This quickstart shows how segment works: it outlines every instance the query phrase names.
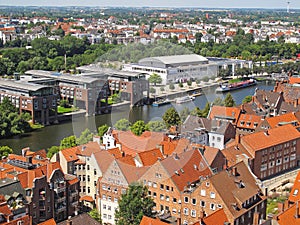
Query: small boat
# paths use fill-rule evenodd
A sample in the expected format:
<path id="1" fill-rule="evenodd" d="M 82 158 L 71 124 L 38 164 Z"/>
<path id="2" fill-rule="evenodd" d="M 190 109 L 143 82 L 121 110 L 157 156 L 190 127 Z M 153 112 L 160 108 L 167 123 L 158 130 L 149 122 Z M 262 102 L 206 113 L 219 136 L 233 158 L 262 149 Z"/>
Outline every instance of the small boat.
<path id="1" fill-rule="evenodd" d="M 195 98 L 194 96 L 183 96 L 185 97 L 180 97 L 175 99 L 175 103 L 180 104 L 193 101 Z"/>
<path id="2" fill-rule="evenodd" d="M 172 101 L 168 99 L 159 99 L 161 100 L 154 101 L 152 104 L 152 106 L 157 107 L 168 104 L 170 104 Z"/>
<path id="3" fill-rule="evenodd" d="M 194 92 L 189 95 L 189 96 L 194 97 L 196 97 L 201 95 L 203 94 L 199 91 L 194 91 Z"/>
<path id="4" fill-rule="evenodd" d="M 239 89 L 242 88 L 244 88 L 258 84 L 257 83 L 257 81 L 253 79 L 249 79 L 249 80 L 242 81 L 230 84 L 226 83 L 220 84 L 220 85 L 216 90 L 216 92 L 226 92 Z"/>

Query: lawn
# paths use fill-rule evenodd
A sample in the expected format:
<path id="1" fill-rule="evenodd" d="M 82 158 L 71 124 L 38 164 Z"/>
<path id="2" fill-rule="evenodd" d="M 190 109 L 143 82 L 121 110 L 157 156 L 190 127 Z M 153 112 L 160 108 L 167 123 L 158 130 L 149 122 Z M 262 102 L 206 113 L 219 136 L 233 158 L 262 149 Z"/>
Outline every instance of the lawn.
<path id="1" fill-rule="evenodd" d="M 281 196 L 280 197 L 272 198 L 268 198 L 267 203 L 267 214 L 271 213 L 273 214 L 277 214 L 278 212 L 278 204 L 279 202 L 283 203 L 287 198 L 288 197 Z"/>
<path id="2" fill-rule="evenodd" d="M 58 107 L 57 109 L 59 114 L 68 113 L 73 112 L 78 110 L 79 109 L 75 107 L 67 108 L 59 106 Z"/>
<path id="3" fill-rule="evenodd" d="M 232 79 L 227 82 L 231 83 L 234 83 L 242 81 L 242 79 L 240 78 L 235 78 L 237 79 Z"/>

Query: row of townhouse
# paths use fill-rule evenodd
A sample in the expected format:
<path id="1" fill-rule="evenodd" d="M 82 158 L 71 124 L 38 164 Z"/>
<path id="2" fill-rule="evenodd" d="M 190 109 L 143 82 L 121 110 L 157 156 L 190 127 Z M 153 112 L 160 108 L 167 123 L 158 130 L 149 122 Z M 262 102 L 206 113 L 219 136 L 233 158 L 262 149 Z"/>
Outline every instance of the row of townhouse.
<path id="1" fill-rule="evenodd" d="M 22 149 L 22 155 L 11 154 L 6 158 L 1 160 L 0 165 L 1 169 L 0 174 L 0 192 L 4 197 L 14 214 L 19 215 L 20 218 L 26 215 L 30 216 L 30 223 L 24 221 L 17 224 L 38 224 L 53 218 L 56 221 L 61 221 L 66 219 L 70 216 L 76 215 L 79 211 L 79 192 L 78 194 L 79 183 L 77 177 L 69 174 L 64 174 L 59 164 L 60 163 L 51 163 L 46 157 L 46 152 L 42 150 L 36 152 L 32 152 L 28 149 Z M 2 218 L 3 222 L 5 219 L 5 214 Z M 8 218 L 5 222 L 9 222 Z"/>
<path id="2" fill-rule="evenodd" d="M 117 131 L 109 129 L 103 138 L 103 144 L 91 142 L 84 145 L 62 150 L 53 157 L 51 161 L 59 161 L 64 172 L 76 174 L 80 180 L 80 193 L 82 204 L 88 208 L 96 206 L 101 215 L 104 224 L 115 224 L 115 212 L 118 207 L 118 201 L 131 183 L 137 182 L 147 186 L 150 194 L 156 204 L 154 209 L 159 217 L 164 219 L 177 220 L 179 224 L 188 224 L 203 220 L 220 210 L 226 215 L 226 220 L 232 224 L 252 224 L 253 215 L 257 211 L 259 220 L 263 220 L 265 216 L 265 198 L 246 164 L 239 162 L 236 167 L 222 171 L 226 162 L 225 158 L 219 149 L 197 144 L 191 144 L 188 140 L 183 138 L 174 140 L 160 133 L 146 132 L 140 137 L 135 136 L 129 131 Z M 232 187 L 232 196 L 229 200 L 227 195 L 221 191 L 223 182 Z"/>

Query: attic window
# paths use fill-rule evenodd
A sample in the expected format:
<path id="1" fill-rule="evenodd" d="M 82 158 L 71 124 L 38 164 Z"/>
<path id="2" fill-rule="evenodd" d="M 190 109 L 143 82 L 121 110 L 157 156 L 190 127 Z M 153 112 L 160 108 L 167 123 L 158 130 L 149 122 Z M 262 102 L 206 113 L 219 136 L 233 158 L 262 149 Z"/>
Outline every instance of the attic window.
<path id="1" fill-rule="evenodd" d="M 295 189 L 293 193 L 294 196 L 298 196 L 297 195 L 299 191 L 298 189 Z"/>

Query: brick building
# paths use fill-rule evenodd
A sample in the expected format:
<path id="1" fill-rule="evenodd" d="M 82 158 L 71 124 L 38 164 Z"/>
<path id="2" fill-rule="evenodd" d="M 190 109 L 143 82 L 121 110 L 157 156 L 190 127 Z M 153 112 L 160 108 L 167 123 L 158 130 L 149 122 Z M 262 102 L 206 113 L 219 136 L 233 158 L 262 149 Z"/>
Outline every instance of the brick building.
<path id="1" fill-rule="evenodd" d="M 12 103 L 12 104 L 18 108 L 20 113 L 24 112 L 28 112 L 31 116 L 34 123 L 48 124 L 51 122 L 57 122 L 57 95 L 54 94 L 54 88 L 46 86 L 37 84 L 26 83 L 18 81 L 0 79 L 0 101 L 1 103 L 6 96 Z"/>

